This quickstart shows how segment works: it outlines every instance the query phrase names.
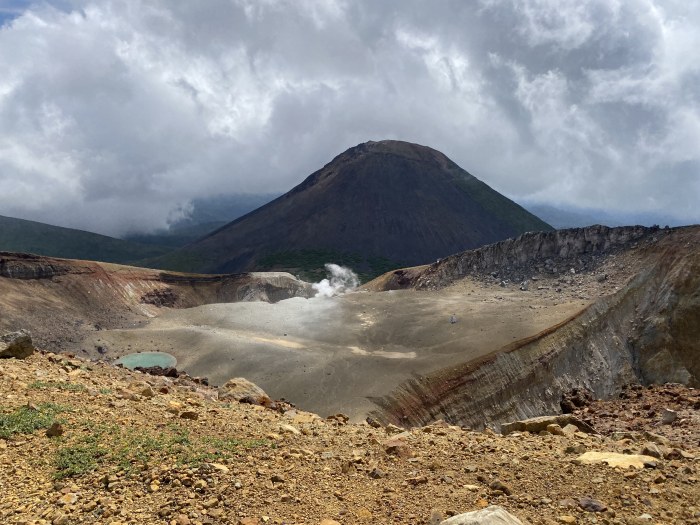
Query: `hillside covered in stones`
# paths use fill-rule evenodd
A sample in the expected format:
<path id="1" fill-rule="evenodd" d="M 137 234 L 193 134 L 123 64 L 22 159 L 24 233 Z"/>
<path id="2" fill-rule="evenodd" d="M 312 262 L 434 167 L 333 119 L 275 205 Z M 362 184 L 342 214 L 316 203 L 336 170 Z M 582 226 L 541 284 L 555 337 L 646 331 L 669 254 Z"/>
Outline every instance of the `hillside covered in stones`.
<path id="1" fill-rule="evenodd" d="M 523 424 L 506 436 L 438 422 L 410 430 L 375 423 L 349 424 L 342 414 L 324 418 L 258 397 L 237 402 L 234 392 L 206 387 L 187 378 L 157 377 L 50 353 L 36 352 L 23 359 L 2 359 L 0 370 L 0 522 L 10 524 L 171 524 L 175 525 L 274 524 L 437 524 L 454 515 L 502 506 L 510 521 L 477 521 L 487 523 L 648 525 L 700 523 L 698 391 L 677 385 L 629 388 L 619 399 L 607 402 L 592 401 L 583 395 L 571 400 L 579 420 Z M 460 517 L 446 523 L 471 523 Z"/>

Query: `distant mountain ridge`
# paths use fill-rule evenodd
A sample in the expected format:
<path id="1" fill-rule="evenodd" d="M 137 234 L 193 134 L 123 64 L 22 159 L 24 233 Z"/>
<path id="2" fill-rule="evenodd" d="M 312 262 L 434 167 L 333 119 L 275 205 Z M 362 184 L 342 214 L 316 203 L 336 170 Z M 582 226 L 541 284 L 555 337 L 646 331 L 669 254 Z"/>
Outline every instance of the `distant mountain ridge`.
<path id="1" fill-rule="evenodd" d="M 351 259 L 366 267 L 376 266 L 377 262 L 389 265 L 412 265 L 426 263 L 451 254 L 519 235 L 526 231 L 552 230 L 552 227 L 464 170 L 443 154 L 431 148 L 401 141 L 371 141 L 348 149 L 287 193 L 267 204 L 239 218 L 201 239 L 154 261 L 160 267 L 178 270 L 218 273 L 238 272 L 256 269 L 292 269 L 301 263 L 317 264 L 322 258 Z"/>
<path id="2" fill-rule="evenodd" d="M 167 252 L 168 248 L 160 246 L 141 244 L 85 231 L 55 226 L 33 221 L 8 217 L 0 216 L 0 251 L 31 253 L 39 255 L 76 259 L 94 260 L 118 263 L 134 263 L 140 260 L 161 255 Z"/>
<path id="3" fill-rule="evenodd" d="M 559 207 L 552 205 L 531 203 L 523 206 L 529 211 L 547 222 L 557 229 L 576 228 L 599 224 L 611 227 L 631 225 L 641 225 L 649 227 L 655 225 L 683 226 L 689 224 L 685 221 L 680 220 L 667 213 L 651 212 L 626 212 L 621 210 L 613 211 L 590 208 Z"/>

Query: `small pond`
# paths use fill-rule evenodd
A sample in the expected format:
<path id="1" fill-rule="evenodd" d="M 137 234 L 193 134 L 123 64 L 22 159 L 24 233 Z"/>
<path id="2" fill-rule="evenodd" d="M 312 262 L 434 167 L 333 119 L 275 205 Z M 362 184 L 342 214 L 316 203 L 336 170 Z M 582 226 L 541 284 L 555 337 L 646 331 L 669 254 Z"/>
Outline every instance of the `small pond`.
<path id="1" fill-rule="evenodd" d="M 151 367 L 156 366 L 164 368 L 175 367 L 177 361 L 175 357 L 167 353 L 161 352 L 140 352 L 126 355 L 116 360 L 114 364 L 120 364 L 129 369 L 133 369 L 137 367 Z"/>

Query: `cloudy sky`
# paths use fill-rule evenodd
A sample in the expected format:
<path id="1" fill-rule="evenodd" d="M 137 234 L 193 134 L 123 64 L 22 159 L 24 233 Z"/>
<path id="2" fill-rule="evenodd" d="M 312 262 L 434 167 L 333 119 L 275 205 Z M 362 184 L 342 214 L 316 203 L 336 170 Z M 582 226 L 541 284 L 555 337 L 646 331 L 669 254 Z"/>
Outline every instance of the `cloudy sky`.
<path id="1" fill-rule="evenodd" d="M 0 214 L 114 234 L 163 226 L 187 210 L 190 199 L 225 193 L 286 191 L 348 147 L 367 140 L 402 139 L 434 147 L 497 190 L 520 202 L 671 214 L 683 222 L 700 222 L 700 2 L 683 0 L 364 0 L 45 0 L 0 0 Z"/>

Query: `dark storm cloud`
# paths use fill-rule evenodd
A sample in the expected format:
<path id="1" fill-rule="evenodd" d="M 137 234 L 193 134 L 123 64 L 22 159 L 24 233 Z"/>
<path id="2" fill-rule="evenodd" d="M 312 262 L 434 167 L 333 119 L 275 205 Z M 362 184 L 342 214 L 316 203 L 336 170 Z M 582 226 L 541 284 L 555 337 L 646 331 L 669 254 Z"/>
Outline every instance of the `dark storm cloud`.
<path id="1" fill-rule="evenodd" d="M 190 199 L 222 193 L 286 191 L 347 147 L 368 140 L 395 138 L 422 143 L 443 151 L 463 167 L 516 200 L 634 211 L 662 211 L 686 221 L 700 221 L 696 203 L 700 194 L 700 69 L 694 57 L 700 42 L 700 7 L 686 2 L 640 0 L 539 0 L 462 2 L 237 0 L 185 1 L 67 0 L 60 2 L 15 3 L 0 15 L 0 122 L 0 213 L 111 233 L 162 226 L 187 211 Z"/>

